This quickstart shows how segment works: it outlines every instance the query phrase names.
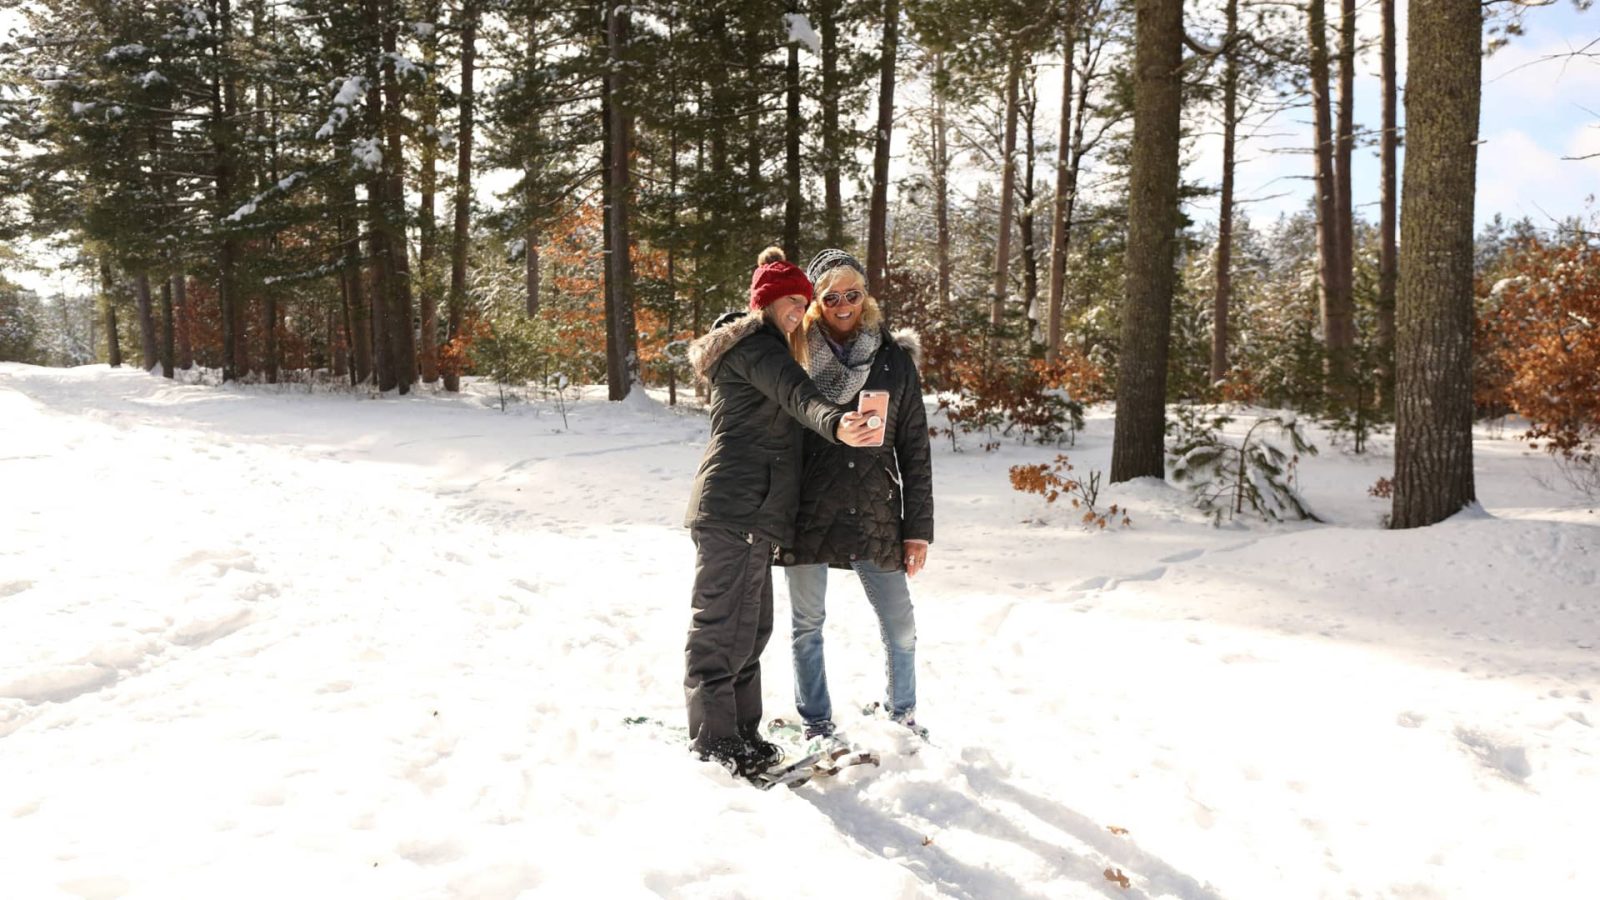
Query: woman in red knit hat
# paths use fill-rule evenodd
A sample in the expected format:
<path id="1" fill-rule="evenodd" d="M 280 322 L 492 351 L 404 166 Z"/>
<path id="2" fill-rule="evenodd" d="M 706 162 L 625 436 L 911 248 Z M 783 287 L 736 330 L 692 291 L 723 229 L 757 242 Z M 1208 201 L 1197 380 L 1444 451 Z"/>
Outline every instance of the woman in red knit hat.
<path id="1" fill-rule="evenodd" d="M 790 354 L 786 338 L 800 323 L 811 300 L 812 284 L 778 247 L 770 247 L 761 254 L 751 282 L 748 311 L 723 316 L 710 332 L 690 345 L 689 357 L 696 374 L 710 383 L 709 411 L 711 434 L 694 483 L 685 522 L 697 546 L 697 559 L 692 598 L 693 615 L 687 641 L 685 690 L 692 748 L 703 758 L 715 759 L 736 775 L 751 776 L 778 762 L 782 752 L 758 733 L 762 713 L 759 659 L 773 628 L 772 560 L 775 548 L 794 541 L 804 425 L 828 441 L 863 447 L 881 439 L 882 427 L 868 428 L 866 417 L 826 400 Z"/>

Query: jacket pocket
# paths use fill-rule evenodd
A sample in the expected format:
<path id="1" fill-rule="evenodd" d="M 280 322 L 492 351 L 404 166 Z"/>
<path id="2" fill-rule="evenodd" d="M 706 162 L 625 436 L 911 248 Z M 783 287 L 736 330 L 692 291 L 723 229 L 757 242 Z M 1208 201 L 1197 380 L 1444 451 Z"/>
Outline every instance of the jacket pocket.
<path id="1" fill-rule="evenodd" d="M 780 512 L 785 501 L 782 486 L 784 482 L 781 466 L 790 464 L 781 456 L 770 458 L 764 468 L 766 479 L 758 511 L 762 516 L 774 515 Z M 786 518 L 792 517 L 795 510 L 791 509 L 785 514 Z M 789 501 L 792 507 L 797 498 L 791 497 Z"/>

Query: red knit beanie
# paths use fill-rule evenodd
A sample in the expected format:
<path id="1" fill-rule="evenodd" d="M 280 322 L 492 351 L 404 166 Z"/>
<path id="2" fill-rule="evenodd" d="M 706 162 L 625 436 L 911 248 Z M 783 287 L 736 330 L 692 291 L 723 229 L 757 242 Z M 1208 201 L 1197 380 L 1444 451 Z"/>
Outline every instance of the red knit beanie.
<path id="1" fill-rule="evenodd" d="M 783 251 L 775 247 L 770 247 L 758 257 L 758 265 L 752 276 L 749 298 L 749 307 L 753 310 L 762 310 L 778 299 L 791 295 L 802 295 L 809 300 L 813 292 L 812 285 L 800 268 L 786 261 Z"/>

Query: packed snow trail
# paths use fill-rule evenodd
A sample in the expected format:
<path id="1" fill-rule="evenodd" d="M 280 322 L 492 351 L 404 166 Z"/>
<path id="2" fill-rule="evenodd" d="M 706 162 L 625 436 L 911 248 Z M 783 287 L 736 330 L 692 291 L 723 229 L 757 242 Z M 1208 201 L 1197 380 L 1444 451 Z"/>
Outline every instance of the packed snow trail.
<path id="1" fill-rule="evenodd" d="M 1600 829 L 1600 516 L 1547 478 L 1547 460 L 1480 435 L 1478 485 L 1486 511 L 1406 534 L 1376 529 L 1384 505 L 1364 493 L 1393 459 L 1328 453 L 1303 465 L 1308 495 L 1333 525 L 1210 528 L 1174 489 L 1150 481 L 1107 489 L 1106 499 L 1132 508 L 1133 530 L 1090 534 L 1006 484 L 1009 465 L 1048 460 L 1058 450 L 1009 444 L 993 455 L 936 444 L 937 543 L 912 592 L 918 609 L 919 717 L 935 741 L 925 748 L 888 721 L 844 716 L 843 726 L 885 759 L 791 791 L 759 792 L 688 756 L 677 740 L 624 724 L 639 715 L 677 724 L 692 553 L 680 515 L 706 432 L 702 416 L 646 399 L 577 402 L 567 430 L 550 404 L 517 404 L 504 416 L 480 393 L 377 399 L 284 388 L 206 388 L 98 366 L 57 371 L 0 363 L 0 630 L 0 848 L 8 897 L 258 897 L 779 896 L 986 897 L 1589 896 L 1600 892 L 1588 837 Z M 836 576 L 830 595 L 827 656 L 836 709 L 859 709 L 882 692 L 883 663 L 876 622 L 853 580 Z M 764 661 L 767 715 L 791 717 L 786 600 L 779 577 L 778 627 Z M 1106 465 L 1111 413 L 1099 410 L 1070 456 L 1081 471 Z"/>

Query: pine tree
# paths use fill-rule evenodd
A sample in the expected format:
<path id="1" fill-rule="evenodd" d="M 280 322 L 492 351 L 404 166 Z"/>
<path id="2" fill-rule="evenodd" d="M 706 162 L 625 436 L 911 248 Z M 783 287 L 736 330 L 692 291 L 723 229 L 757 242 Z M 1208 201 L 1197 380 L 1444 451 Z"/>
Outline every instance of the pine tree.
<path id="1" fill-rule="evenodd" d="M 1472 440 L 1473 223 L 1484 23 L 1482 7 L 1448 0 L 1413 0 L 1408 9 L 1408 80 L 1406 96 L 1407 143 L 1401 213 L 1401 254 L 1397 303 L 1395 485 L 1391 525 L 1396 528 L 1422 527 L 1444 520 L 1475 500 Z"/>
<path id="2" fill-rule="evenodd" d="M 1140 477 L 1163 477 L 1166 383 L 1177 233 L 1183 19 L 1182 0 L 1137 0 L 1135 61 L 1134 128 L 1129 194 L 1125 304 L 1123 308 L 1111 477 L 1113 483 Z"/>

